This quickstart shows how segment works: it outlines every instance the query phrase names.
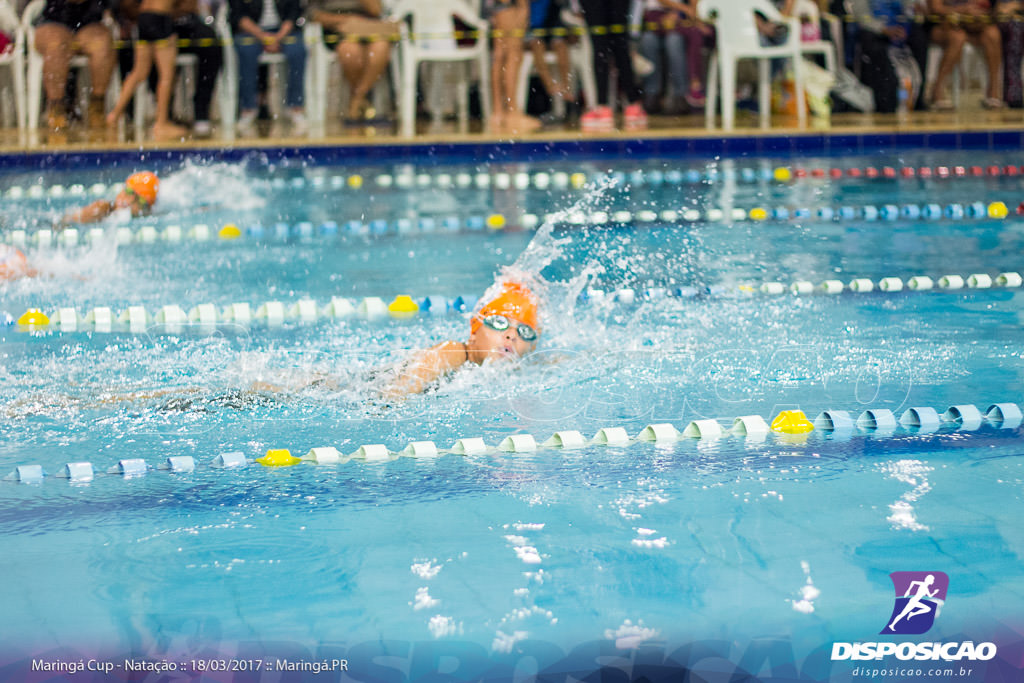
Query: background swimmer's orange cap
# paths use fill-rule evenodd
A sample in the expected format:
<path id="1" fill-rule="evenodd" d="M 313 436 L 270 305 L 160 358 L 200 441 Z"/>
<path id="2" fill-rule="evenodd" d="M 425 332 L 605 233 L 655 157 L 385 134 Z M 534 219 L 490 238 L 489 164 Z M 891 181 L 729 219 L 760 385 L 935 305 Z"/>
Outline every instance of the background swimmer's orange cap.
<path id="1" fill-rule="evenodd" d="M 23 253 L 18 249 L 0 243 L 0 281 L 13 280 L 21 277 L 29 273 L 30 269 Z"/>
<path id="2" fill-rule="evenodd" d="M 499 295 L 483 306 L 471 320 L 471 333 L 475 333 L 482 324 L 482 318 L 492 315 L 502 315 L 513 318 L 528 325 L 539 332 L 539 323 L 538 298 L 527 286 L 515 282 L 505 283 L 503 290 Z"/>
<path id="3" fill-rule="evenodd" d="M 148 205 L 152 205 L 156 202 L 159 185 L 159 180 L 155 174 L 151 172 L 146 171 L 132 174 L 125 182 L 125 186 L 145 201 Z"/>

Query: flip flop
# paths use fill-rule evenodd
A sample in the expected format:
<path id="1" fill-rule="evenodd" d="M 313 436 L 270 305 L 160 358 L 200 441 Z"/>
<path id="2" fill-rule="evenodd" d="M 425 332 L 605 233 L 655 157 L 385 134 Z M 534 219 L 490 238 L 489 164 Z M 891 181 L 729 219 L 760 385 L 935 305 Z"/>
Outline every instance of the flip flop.
<path id="1" fill-rule="evenodd" d="M 982 107 L 988 110 L 998 110 L 1006 108 L 1006 103 L 1002 99 L 991 97 L 987 97 L 981 101 Z"/>

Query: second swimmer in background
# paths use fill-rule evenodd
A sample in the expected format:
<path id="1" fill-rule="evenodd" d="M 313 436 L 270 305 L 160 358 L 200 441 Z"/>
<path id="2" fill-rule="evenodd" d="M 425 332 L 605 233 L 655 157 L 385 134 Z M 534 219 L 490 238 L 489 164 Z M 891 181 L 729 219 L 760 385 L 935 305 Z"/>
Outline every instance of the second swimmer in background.
<path id="1" fill-rule="evenodd" d="M 155 174 L 148 171 L 134 173 L 128 177 L 123 187 L 113 201 L 107 200 L 98 200 L 84 207 L 70 211 L 61 218 L 58 227 L 65 227 L 73 224 L 98 222 L 120 209 L 129 209 L 132 217 L 149 215 L 157 199 L 159 187 L 159 180 Z"/>

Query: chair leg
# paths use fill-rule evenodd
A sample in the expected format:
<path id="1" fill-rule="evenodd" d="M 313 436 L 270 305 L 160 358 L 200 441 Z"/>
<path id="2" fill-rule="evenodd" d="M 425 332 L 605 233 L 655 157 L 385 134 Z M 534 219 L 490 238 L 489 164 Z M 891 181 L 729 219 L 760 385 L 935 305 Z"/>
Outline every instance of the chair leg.
<path id="1" fill-rule="evenodd" d="M 458 90 L 458 103 L 459 129 L 460 133 L 464 134 L 468 133 L 469 127 L 469 86 L 471 67 L 470 62 L 465 62 L 457 65 L 462 73 L 462 83 Z"/>
<path id="2" fill-rule="evenodd" d="M 717 50 L 711 54 L 707 75 L 707 89 L 705 107 L 705 127 L 710 130 L 714 128 L 716 107 L 718 107 L 719 71 L 718 58 Z"/>
<path id="3" fill-rule="evenodd" d="M 19 131 L 25 131 L 27 119 L 26 103 L 26 90 L 24 66 L 23 61 L 19 56 L 14 63 L 14 85 L 16 92 L 16 104 L 17 122 Z"/>
<path id="4" fill-rule="evenodd" d="M 481 109 L 484 129 L 487 129 L 493 112 L 491 111 L 492 97 L 492 85 L 490 81 L 490 56 L 488 51 L 484 50 L 481 54 L 479 63 L 480 77 L 480 89 Z"/>
<path id="5" fill-rule="evenodd" d="M 27 125 L 28 129 L 33 131 L 38 130 L 39 126 L 42 92 L 42 57 L 37 55 L 29 56 L 27 98 Z"/>
<path id="6" fill-rule="evenodd" d="M 758 58 L 758 94 L 760 127 L 765 129 L 770 127 L 771 123 L 771 91 L 770 60 L 765 58 Z"/>
<path id="7" fill-rule="evenodd" d="M 415 133 L 415 121 L 416 115 L 415 106 L 416 84 L 416 76 L 418 65 L 415 60 L 408 58 L 403 61 L 403 85 L 401 95 L 401 132 L 404 137 L 413 137 Z"/>
<path id="8" fill-rule="evenodd" d="M 141 83 L 134 93 L 134 129 L 137 142 L 142 140 L 144 135 L 145 124 L 147 105 L 147 101 L 150 95 L 148 83 Z"/>
<path id="9" fill-rule="evenodd" d="M 734 130 L 735 124 L 736 102 L 736 74 L 737 60 L 730 55 L 720 62 L 721 75 L 720 86 L 720 96 L 722 104 L 722 129 L 729 131 Z"/>
<path id="10" fill-rule="evenodd" d="M 794 84 L 798 123 L 798 127 L 802 129 L 807 127 L 807 111 L 804 69 L 802 56 L 798 53 L 793 58 Z"/>
<path id="11" fill-rule="evenodd" d="M 526 112 L 528 95 L 530 75 L 533 69 L 533 55 L 532 51 L 525 51 L 523 57 L 519 73 L 517 79 L 517 84 L 515 97 L 521 111 Z"/>

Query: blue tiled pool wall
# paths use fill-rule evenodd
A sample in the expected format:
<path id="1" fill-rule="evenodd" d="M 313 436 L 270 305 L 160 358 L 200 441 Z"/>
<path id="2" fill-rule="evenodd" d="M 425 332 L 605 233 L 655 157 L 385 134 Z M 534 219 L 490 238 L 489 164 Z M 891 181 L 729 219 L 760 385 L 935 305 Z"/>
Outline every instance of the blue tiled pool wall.
<path id="1" fill-rule="evenodd" d="M 676 137 L 633 139 L 592 139 L 549 141 L 317 146 L 295 147 L 222 147 L 174 149 L 39 152 L 0 155 L 0 170 L 96 168 L 144 162 L 157 166 L 196 157 L 218 162 L 262 161 L 266 163 L 284 162 L 309 165 L 335 165 L 347 163 L 366 163 L 413 162 L 428 166 L 432 163 L 521 162 L 549 159 L 556 161 L 574 158 L 622 158 L 731 156 L 735 157 L 768 155 L 782 157 L 810 155 L 841 156 L 905 150 L 978 150 L 1007 151 L 1024 147 L 1024 129 L 990 131 L 878 132 L 839 134 L 754 135 L 727 137 Z"/>

